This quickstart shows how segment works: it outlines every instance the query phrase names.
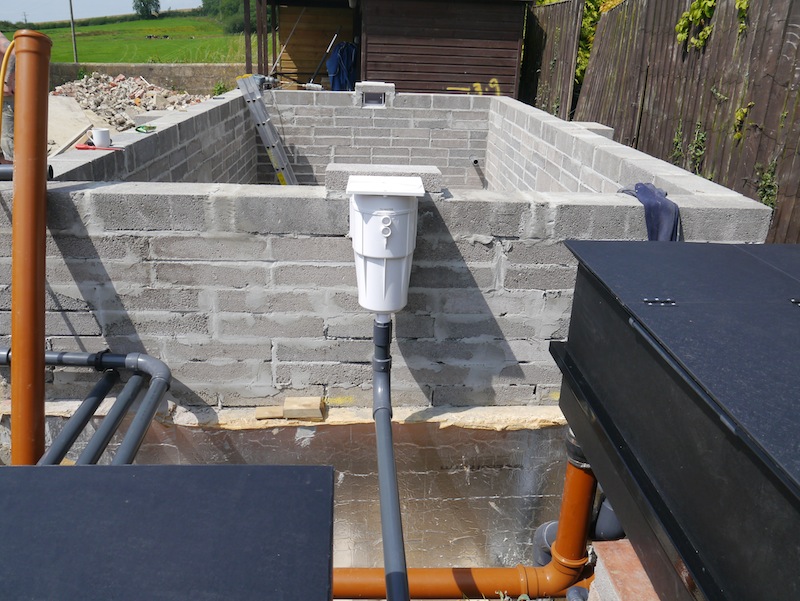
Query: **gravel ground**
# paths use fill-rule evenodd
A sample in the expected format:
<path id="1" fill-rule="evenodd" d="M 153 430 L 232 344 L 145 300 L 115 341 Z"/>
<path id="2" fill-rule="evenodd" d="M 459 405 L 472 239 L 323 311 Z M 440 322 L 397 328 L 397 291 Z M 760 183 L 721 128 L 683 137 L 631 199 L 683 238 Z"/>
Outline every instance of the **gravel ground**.
<path id="1" fill-rule="evenodd" d="M 120 75 L 113 77 L 96 72 L 80 80 L 69 82 L 55 88 L 52 94 L 74 97 L 83 109 L 92 111 L 108 123 L 111 128 L 121 131 L 135 127 L 134 116 L 148 111 L 159 110 L 180 110 L 185 107 L 205 100 L 211 97 L 177 92 L 153 85 L 141 77 L 130 78 Z"/>

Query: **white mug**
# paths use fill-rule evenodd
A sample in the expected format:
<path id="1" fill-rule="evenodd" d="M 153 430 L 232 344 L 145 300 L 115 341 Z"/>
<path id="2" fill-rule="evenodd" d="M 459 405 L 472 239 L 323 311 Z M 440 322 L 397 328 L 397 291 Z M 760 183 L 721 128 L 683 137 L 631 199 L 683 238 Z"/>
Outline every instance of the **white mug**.
<path id="1" fill-rule="evenodd" d="M 110 130 L 107 128 L 93 128 L 91 131 L 91 138 L 92 142 L 95 147 L 108 147 L 111 145 Z"/>

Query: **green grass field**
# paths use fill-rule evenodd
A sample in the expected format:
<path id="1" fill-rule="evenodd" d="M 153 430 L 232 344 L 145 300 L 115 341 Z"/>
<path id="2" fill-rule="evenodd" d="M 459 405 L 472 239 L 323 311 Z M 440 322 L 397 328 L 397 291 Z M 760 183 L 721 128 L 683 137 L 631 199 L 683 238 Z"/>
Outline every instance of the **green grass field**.
<path id="1" fill-rule="evenodd" d="M 226 34 L 219 23 L 209 18 L 195 17 L 166 16 L 159 19 L 133 21 L 89 26 L 76 25 L 76 36 L 79 62 L 132 63 L 228 63 L 244 62 L 244 36 Z M 73 50 L 69 26 L 50 29 L 38 29 L 53 40 L 51 62 L 73 62 Z M 255 55 L 256 40 L 253 36 L 253 51 Z M 151 40 L 146 36 L 155 36 Z"/>

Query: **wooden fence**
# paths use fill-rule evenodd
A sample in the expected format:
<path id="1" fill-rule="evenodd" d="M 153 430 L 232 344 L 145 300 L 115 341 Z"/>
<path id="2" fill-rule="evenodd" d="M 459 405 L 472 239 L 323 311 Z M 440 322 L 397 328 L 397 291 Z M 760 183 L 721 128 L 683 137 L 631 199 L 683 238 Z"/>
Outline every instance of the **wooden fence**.
<path id="1" fill-rule="evenodd" d="M 581 23 L 585 0 L 567 0 L 558 3 L 530 8 L 527 17 L 519 100 L 565 119 L 569 118 L 572 103 L 575 72 Z"/>
<path id="2" fill-rule="evenodd" d="M 663 159 L 671 161 L 751 197 L 776 201 L 776 209 L 768 241 L 800 243 L 800 106 L 800 44 L 800 3 L 793 0 L 751 0 L 746 16 L 738 14 L 734 0 L 718 0 L 710 25 L 714 27 L 705 45 L 699 49 L 677 41 L 675 26 L 691 1 L 627 0 L 601 17 L 574 119 L 600 122 L 615 128 L 615 139 Z"/>

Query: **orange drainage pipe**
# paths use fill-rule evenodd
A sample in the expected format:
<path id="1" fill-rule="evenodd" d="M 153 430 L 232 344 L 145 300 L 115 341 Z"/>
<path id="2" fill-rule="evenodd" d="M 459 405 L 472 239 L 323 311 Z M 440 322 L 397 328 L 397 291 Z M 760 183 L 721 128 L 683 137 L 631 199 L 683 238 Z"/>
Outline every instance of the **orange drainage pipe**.
<path id="1" fill-rule="evenodd" d="M 47 153 L 48 89 L 51 41 L 46 35 L 30 30 L 19 30 L 14 37 L 16 55 L 14 184 L 12 231 L 12 287 L 11 362 L 11 459 L 13 464 L 35 464 L 44 452 L 45 268 Z"/>
<path id="2" fill-rule="evenodd" d="M 571 459 L 567 466 L 557 537 L 551 548 L 552 561 L 544 567 L 519 566 L 512 568 L 408 568 L 410 597 L 414 599 L 464 599 L 498 598 L 501 593 L 516 598 L 525 593 L 532 599 L 545 596 L 556 596 L 581 580 L 587 560 L 586 544 L 595 496 L 596 480 L 588 465 L 573 463 Z M 333 572 L 333 597 L 340 599 L 384 599 L 386 594 L 383 568 L 336 568 Z"/>

